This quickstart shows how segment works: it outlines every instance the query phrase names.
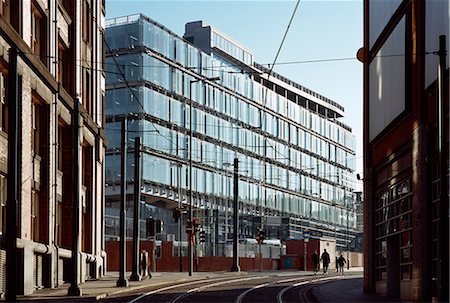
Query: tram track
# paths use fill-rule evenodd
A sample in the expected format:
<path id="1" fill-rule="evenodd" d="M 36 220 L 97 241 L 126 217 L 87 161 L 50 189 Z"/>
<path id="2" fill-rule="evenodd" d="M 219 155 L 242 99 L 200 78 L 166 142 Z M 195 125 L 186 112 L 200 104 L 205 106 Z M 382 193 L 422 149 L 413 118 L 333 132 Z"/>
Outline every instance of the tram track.
<path id="1" fill-rule="evenodd" d="M 300 302 L 317 302 L 311 291 L 317 284 L 329 282 L 341 278 L 341 276 L 320 276 L 306 275 L 301 272 L 292 272 L 281 275 L 270 273 L 250 273 L 240 276 L 233 276 L 209 278 L 192 281 L 184 281 L 180 283 L 167 284 L 158 288 L 154 287 L 128 294 L 124 300 L 119 301 L 120 297 L 106 299 L 106 301 L 113 302 L 141 303 L 148 302 L 193 303 L 206 302 L 223 303 L 275 302 L 279 303 Z"/>

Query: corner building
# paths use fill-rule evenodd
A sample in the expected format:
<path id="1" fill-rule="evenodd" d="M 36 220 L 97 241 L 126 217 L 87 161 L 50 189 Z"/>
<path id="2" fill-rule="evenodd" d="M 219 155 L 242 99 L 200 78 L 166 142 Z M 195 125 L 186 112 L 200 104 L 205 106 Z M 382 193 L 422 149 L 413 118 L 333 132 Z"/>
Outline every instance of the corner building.
<path id="1" fill-rule="evenodd" d="M 71 280 L 72 235 L 73 209 L 74 202 L 79 205 L 79 257 L 80 283 L 87 279 L 96 278 L 104 274 L 103 223 L 104 144 L 103 117 L 104 77 L 102 73 L 103 45 L 104 1 L 86 0 L 48 0 L 1 0 L 0 5 L 0 89 L 0 236 L 2 244 L 0 252 L 0 294 L 4 294 L 6 277 L 5 268 L 5 231 L 16 229 L 17 245 L 17 284 L 18 294 L 29 294 L 39 288 L 54 288 Z M 10 92 L 10 84 L 18 75 L 19 91 L 17 98 L 19 105 L 19 115 L 18 144 L 19 180 L 17 212 L 17 226 L 6 226 L 6 219 L 9 215 L 6 211 L 8 182 L 14 182 L 8 178 L 8 145 L 12 143 L 9 136 L 13 122 L 8 120 L 9 101 L 14 92 Z M 80 105 L 80 141 L 74 145 L 73 109 L 77 101 Z M 17 70 L 10 69 L 13 47 L 18 49 Z M 78 151 L 80 161 L 72 166 L 74 150 Z M 75 184 L 78 184 L 79 198 L 74 198 Z M 80 181 L 74 180 L 74 170 L 78 170 Z"/>
<path id="2" fill-rule="evenodd" d="M 364 290 L 407 301 L 449 302 L 449 276 L 448 173 L 449 65 L 448 53 L 449 45 L 449 25 L 450 7 L 448 1 L 407 0 L 403 1 L 390 1 L 364 0 L 364 48 L 359 51 L 359 57 L 364 63 L 364 211 L 365 269 Z M 440 68 L 440 36 L 446 36 L 443 55 L 443 63 Z M 443 70 L 441 76 L 437 76 L 439 70 Z"/>
<path id="3" fill-rule="evenodd" d="M 346 249 L 355 237 L 354 182 L 355 138 L 350 128 L 338 121 L 344 114 L 344 107 L 276 73 L 269 74 L 269 70 L 254 61 L 251 51 L 211 26 L 201 21 L 186 24 L 184 39 L 146 16 L 140 14 L 107 20 L 106 39 L 108 46 L 106 57 L 106 130 L 109 140 L 106 175 L 106 237 L 113 240 L 118 234 L 118 220 L 120 173 L 120 119 L 128 118 L 128 146 L 133 146 L 134 137 L 142 137 L 142 227 L 148 217 L 164 222 L 162 234 L 172 234 L 179 240 L 177 227 L 172 217 L 172 210 L 178 206 L 178 192 L 183 207 L 188 208 L 191 181 L 194 212 L 206 232 L 206 243 L 201 245 L 205 255 L 221 255 L 225 253 L 224 246 L 232 237 L 233 159 L 239 159 L 239 238 L 254 238 L 259 229 L 265 230 L 266 238 L 276 239 L 301 238 L 304 230 L 308 229 L 314 237 L 336 239 L 340 249 Z M 132 196 L 133 163 L 132 148 L 128 148 L 128 193 Z M 193 161 L 192 181 L 188 176 L 191 156 Z M 183 215 L 182 241 L 186 239 L 184 229 L 187 216 Z M 189 154 L 190 135 L 192 135 L 192 155 Z"/>

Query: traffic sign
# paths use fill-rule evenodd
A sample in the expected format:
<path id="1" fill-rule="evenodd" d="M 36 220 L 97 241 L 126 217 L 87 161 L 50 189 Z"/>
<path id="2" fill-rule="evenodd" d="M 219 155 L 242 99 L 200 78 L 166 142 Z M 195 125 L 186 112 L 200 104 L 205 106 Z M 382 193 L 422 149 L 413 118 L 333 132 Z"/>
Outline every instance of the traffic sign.
<path id="1" fill-rule="evenodd" d="M 306 231 L 303 231 L 303 238 L 305 239 L 309 239 L 311 235 L 309 231 L 308 230 L 304 230 Z"/>

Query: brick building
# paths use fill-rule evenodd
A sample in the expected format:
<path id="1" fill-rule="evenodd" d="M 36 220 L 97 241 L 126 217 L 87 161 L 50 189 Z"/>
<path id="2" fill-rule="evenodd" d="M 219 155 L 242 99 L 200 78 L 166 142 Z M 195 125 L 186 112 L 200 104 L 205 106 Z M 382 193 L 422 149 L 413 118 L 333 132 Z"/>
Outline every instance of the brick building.
<path id="1" fill-rule="evenodd" d="M 18 294 L 30 294 L 36 289 L 46 287 L 54 288 L 71 278 L 70 269 L 72 250 L 72 229 L 74 202 L 79 206 L 79 230 L 78 235 L 80 263 L 80 282 L 103 275 L 105 260 L 103 241 L 103 170 L 104 148 L 103 115 L 104 77 L 102 73 L 103 29 L 105 2 L 98 0 L 21 0 L 1 0 L 0 5 L 0 85 L 1 89 L 0 120 L 0 234 L 3 243 L 0 252 L 0 294 L 5 292 L 6 265 L 5 234 L 12 235 L 6 222 L 8 198 L 7 193 L 10 183 L 7 163 L 13 161 L 8 154 L 8 145 L 13 144 L 10 135 L 13 123 L 7 116 L 13 100 L 19 104 L 18 153 L 18 175 L 16 236 L 17 240 L 17 283 Z M 74 120 L 72 114 L 76 103 L 80 104 L 79 144 L 74 143 Z M 11 83 L 18 80 L 18 95 L 10 91 Z M 78 151 L 79 161 L 74 161 L 74 151 Z M 75 199 L 74 188 L 78 188 L 79 195 Z M 13 50 L 17 48 L 18 54 L 16 61 Z M 11 68 L 12 62 L 17 62 L 17 68 Z"/>
<path id="2" fill-rule="evenodd" d="M 409 301 L 448 301 L 449 269 L 448 256 L 448 112 L 449 97 L 448 58 L 442 49 L 449 50 L 449 1 L 430 1 L 418 0 L 390 1 L 364 0 L 364 47 L 358 53 L 359 59 L 364 62 L 364 192 L 365 290 Z M 441 35 L 446 37 L 446 43 L 442 43 Z M 441 115 L 437 109 L 442 105 Z M 438 78 L 439 70 L 443 71 Z"/>

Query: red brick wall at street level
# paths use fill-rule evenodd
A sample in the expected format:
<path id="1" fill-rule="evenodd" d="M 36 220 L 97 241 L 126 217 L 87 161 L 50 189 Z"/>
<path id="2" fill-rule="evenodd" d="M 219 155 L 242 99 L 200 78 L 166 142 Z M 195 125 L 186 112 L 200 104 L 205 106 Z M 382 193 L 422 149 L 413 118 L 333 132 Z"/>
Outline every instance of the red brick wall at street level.
<path id="1" fill-rule="evenodd" d="M 293 262 L 299 262 L 294 264 L 294 266 L 298 264 L 299 268 L 304 269 L 304 240 L 286 240 L 286 256 L 294 257 L 298 256 L 299 260 Z M 310 239 L 307 245 L 307 269 L 313 269 L 312 255 L 316 249 L 320 258 L 321 251 L 320 244 L 320 240 L 316 239 Z"/>
<path id="2" fill-rule="evenodd" d="M 156 258 L 156 272 L 179 272 L 180 266 L 180 260 L 178 256 L 173 256 L 173 242 L 163 242 L 161 246 L 161 257 Z M 234 260 L 230 257 L 198 257 L 198 272 L 229 271 L 232 266 Z M 242 271 L 275 270 L 280 268 L 279 261 L 265 258 L 239 258 L 239 264 Z M 119 271 L 119 241 L 106 241 L 107 263 L 107 271 Z M 149 254 L 149 269 L 151 270 L 151 264 L 152 256 L 151 256 L 153 241 L 141 241 L 141 250 L 146 250 Z M 132 255 L 132 241 L 127 241 L 127 271 L 131 271 Z M 188 256 L 182 256 L 182 269 L 184 273 L 188 271 Z M 193 270 L 197 272 L 197 258 L 194 257 L 194 266 Z"/>
<path id="3" fill-rule="evenodd" d="M 120 241 L 106 241 L 107 263 L 107 271 L 119 271 L 119 260 L 120 252 L 119 248 L 120 244 Z M 148 258 L 149 256 L 148 265 L 151 269 L 151 259 L 152 261 L 151 255 L 153 248 L 153 241 L 140 241 L 140 250 L 142 251 L 144 250 L 148 252 Z M 132 271 L 132 245 L 133 245 L 132 241 L 127 241 L 126 244 L 127 247 L 126 252 L 127 266 L 127 271 Z"/>
<path id="4" fill-rule="evenodd" d="M 233 260 L 231 257 L 212 257 L 199 257 L 197 262 L 197 258 L 194 257 L 193 264 L 193 271 L 204 272 L 228 271 L 232 268 Z M 278 263 L 271 259 L 245 258 L 239 258 L 239 266 L 242 271 L 272 270 L 275 270 L 279 268 Z M 177 257 L 164 256 L 156 259 L 156 270 L 160 272 L 179 272 L 179 258 Z M 182 260 L 183 272 L 188 272 L 188 258 L 183 256 Z"/>

